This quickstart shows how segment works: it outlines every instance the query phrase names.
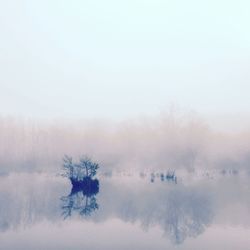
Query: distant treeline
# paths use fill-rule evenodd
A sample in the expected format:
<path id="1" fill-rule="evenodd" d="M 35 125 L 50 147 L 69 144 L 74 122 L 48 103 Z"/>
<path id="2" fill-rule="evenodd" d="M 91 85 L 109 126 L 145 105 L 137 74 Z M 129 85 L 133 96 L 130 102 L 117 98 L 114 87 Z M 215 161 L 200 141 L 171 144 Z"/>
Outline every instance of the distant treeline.
<path id="1" fill-rule="evenodd" d="M 173 114 L 169 114 L 157 118 L 128 121 L 115 124 L 100 121 L 84 122 L 69 122 L 65 121 L 41 122 L 29 120 L 5 118 L 0 118 L 0 173 L 4 173 L 14 171 L 48 171 L 57 172 L 60 167 L 62 157 L 66 153 L 74 157 L 78 158 L 83 152 L 95 158 L 103 167 L 103 169 L 155 169 L 178 169 L 182 168 L 190 171 L 194 171 L 198 168 L 241 169 L 248 169 L 250 157 L 250 133 L 234 134 L 234 135 L 218 133 L 208 128 L 205 123 L 198 118 L 193 116 L 178 116 Z"/>

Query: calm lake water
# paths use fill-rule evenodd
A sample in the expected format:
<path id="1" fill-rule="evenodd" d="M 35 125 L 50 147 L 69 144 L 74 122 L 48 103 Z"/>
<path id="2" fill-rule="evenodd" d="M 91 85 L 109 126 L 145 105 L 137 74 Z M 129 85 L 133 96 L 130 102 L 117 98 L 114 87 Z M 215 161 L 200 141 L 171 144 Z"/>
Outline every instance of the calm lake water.
<path id="1" fill-rule="evenodd" d="M 82 192 L 71 192 L 71 185 L 68 180 L 59 176 L 54 176 L 47 174 L 9 174 L 0 178 L 0 249 L 117 249 L 128 249 L 132 250 L 143 249 L 177 249 L 204 250 L 208 249 L 219 250 L 224 249 L 231 250 L 250 250 L 250 176 L 226 175 L 214 177 L 205 176 L 196 179 L 191 177 L 179 178 L 177 182 L 170 180 L 163 180 L 159 177 L 152 182 L 149 175 L 145 176 L 134 175 L 128 176 L 99 177 L 100 185 L 99 192 L 92 195 L 87 195 Z"/>

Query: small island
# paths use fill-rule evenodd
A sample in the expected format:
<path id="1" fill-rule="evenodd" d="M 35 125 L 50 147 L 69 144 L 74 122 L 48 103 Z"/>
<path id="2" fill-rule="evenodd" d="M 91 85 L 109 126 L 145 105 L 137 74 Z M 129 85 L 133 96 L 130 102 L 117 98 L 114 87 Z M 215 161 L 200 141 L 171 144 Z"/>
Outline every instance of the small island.
<path id="1" fill-rule="evenodd" d="M 91 160 L 90 158 L 86 156 L 80 157 L 79 161 L 80 162 L 76 163 L 73 162 L 73 158 L 67 155 L 65 155 L 63 159 L 63 168 L 65 172 L 63 176 L 67 177 L 71 181 L 72 187 L 72 192 L 76 192 L 80 190 L 84 192 L 85 195 L 91 195 L 98 192 L 99 190 L 99 182 L 97 179 L 93 179 L 95 176 L 99 167 L 99 165 Z"/>

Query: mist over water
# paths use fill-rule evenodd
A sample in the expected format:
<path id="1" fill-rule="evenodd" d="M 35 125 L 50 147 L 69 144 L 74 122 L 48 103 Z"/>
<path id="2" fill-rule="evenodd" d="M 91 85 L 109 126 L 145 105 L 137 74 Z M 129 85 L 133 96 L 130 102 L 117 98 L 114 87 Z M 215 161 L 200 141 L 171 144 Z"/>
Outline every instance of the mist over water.
<path id="1" fill-rule="evenodd" d="M 229 249 L 248 249 L 250 224 L 249 217 L 249 169 L 250 149 L 249 142 L 250 136 L 248 132 L 224 132 L 208 126 L 205 120 L 194 114 L 181 115 L 177 113 L 171 112 L 157 117 L 146 117 L 120 122 L 97 120 L 88 121 L 58 120 L 54 122 L 1 117 L 0 125 L 0 249 L 94 249 L 160 249 L 176 247 L 183 250 L 204 249 L 208 250 L 212 244 L 214 250 Z M 95 180 L 98 185 L 95 189 L 74 188 L 72 180 L 61 176 L 64 154 L 72 156 L 75 163 L 79 162 L 79 157 L 87 155 L 100 165 Z"/>
<path id="2" fill-rule="evenodd" d="M 85 121 L 73 121 L 66 120 L 50 122 L 0 117 L 0 161 L 2 174 L 15 171 L 20 172 L 49 172 L 58 173 L 65 153 L 77 158 L 84 154 L 96 159 L 102 166 L 102 171 L 121 170 L 151 171 L 158 170 L 184 170 L 190 172 L 198 170 L 211 170 L 243 172 L 249 172 L 250 147 L 249 143 L 250 135 L 249 131 L 231 133 L 219 131 L 208 126 L 206 121 L 196 115 L 188 114 L 184 115 L 170 113 L 155 117 L 147 117 L 119 122 L 111 122 L 99 120 Z"/>
<path id="3" fill-rule="evenodd" d="M 66 179 L 46 174 L 25 173 L 21 174 L 13 173 L 7 176 L 0 177 L 0 200 L 1 204 L 0 213 L 0 236 L 1 244 L 0 249 L 24 249 L 32 249 L 36 248 L 47 249 L 80 249 L 87 247 L 91 249 L 136 249 L 141 247 L 149 249 L 159 249 L 178 246 L 179 249 L 198 249 L 207 242 L 211 242 L 215 250 L 225 249 L 228 245 L 230 250 L 239 247 L 244 250 L 248 249 L 249 237 L 246 237 L 250 229 L 249 212 L 250 205 L 249 194 L 249 178 L 231 176 L 223 179 L 214 179 L 204 178 L 199 181 L 192 181 L 184 180 L 177 184 L 170 182 L 160 182 L 150 183 L 149 179 L 137 178 L 133 176 L 125 178 L 121 176 L 117 178 L 101 177 L 100 192 L 90 197 L 80 194 L 70 195 L 70 184 Z M 97 209 L 90 210 L 90 198 L 97 205 Z M 241 239 L 234 236 L 237 232 L 241 232 Z M 70 209 L 70 215 L 65 218 L 65 212 Z M 204 249 L 210 249 L 206 243 Z"/>
<path id="4" fill-rule="evenodd" d="M 58 1 L 11 0 L 0 2 L 0 237 L 0 250 L 161 250 L 165 249 L 184 250 L 250 250 L 250 97 L 250 31 L 250 0 L 227 1 L 223 0 L 199 1 L 128 0 Z"/>

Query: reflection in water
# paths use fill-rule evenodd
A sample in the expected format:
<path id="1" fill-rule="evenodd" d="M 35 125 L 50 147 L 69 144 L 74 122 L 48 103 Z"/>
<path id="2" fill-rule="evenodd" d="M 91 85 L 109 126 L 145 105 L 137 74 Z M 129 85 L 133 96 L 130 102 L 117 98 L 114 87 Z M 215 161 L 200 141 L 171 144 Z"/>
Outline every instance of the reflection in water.
<path id="1" fill-rule="evenodd" d="M 211 197 L 209 191 L 205 191 L 202 187 L 198 188 L 172 185 L 167 186 L 163 185 L 158 186 L 150 190 L 153 185 L 149 185 L 146 190 L 142 190 L 138 193 L 133 194 L 132 188 L 128 188 L 119 191 L 121 198 L 118 202 L 118 207 L 115 208 L 116 216 L 127 222 L 140 222 L 143 228 L 147 230 L 156 225 L 160 227 L 163 232 L 165 237 L 169 238 L 174 244 L 180 244 L 188 237 L 195 237 L 202 233 L 211 224 L 213 217 L 213 209 Z M 127 194 L 129 194 L 129 198 L 126 198 Z"/>
<path id="2" fill-rule="evenodd" d="M 73 211 L 77 212 L 81 215 L 90 216 L 92 212 L 93 212 L 99 208 L 99 206 L 97 203 L 95 195 L 99 192 L 99 181 L 97 180 L 91 180 L 87 183 L 82 183 L 85 185 L 79 186 L 73 186 L 71 192 L 68 196 L 65 196 L 61 197 L 61 199 L 63 203 L 62 207 L 63 213 L 64 218 L 67 219 L 66 218 L 71 216 Z"/>
<path id="3" fill-rule="evenodd" d="M 174 244 L 185 244 L 185 239 L 189 237 L 196 237 L 206 231 L 209 226 L 213 229 L 213 225 L 250 225 L 249 216 L 250 207 L 249 184 L 248 180 L 238 179 L 211 180 L 188 183 L 178 182 L 178 184 L 171 182 L 164 183 L 160 181 L 152 183 L 142 179 L 134 180 L 128 176 L 127 179 L 103 178 L 101 188 L 91 186 L 83 188 L 72 188 L 70 195 L 63 195 L 69 187 L 70 183 L 58 177 L 51 177 L 40 175 L 29 174 L 25 175 L 12 175 L 5 177 L 0 177 L 0 231 L 7 232 L 18 228 L 22 231 L 27 225 L 33 226 L 45 220 L 49 221 L 56 225 L 62 220 L 62 214 L 65 219 L 75 214 L 94 222 L 96 227 L 101 222 L 110 222 L 114 219 L 118 219 L 128 224 L 135 226 L 139 224 L 150 233 L 155 227 L 160 228 L 165 238 L 169 238 Z M 77 220 L 66 220 L 73 225 Z M 87 221 L 80 220 L 76 219 L 83 224 Z M 98 193 L 98 204 L 96 199 Z M 77 234 L 83 232 L 73 232 Z M 161 174 L 158 179 L 161 180 Z"/>
<path id="4" fill-rule="evenodd" d="M 195 237 L 202 233 L 209 224 L 211 223 L 213 215 L 210 200 L 207 195 L 202 194 L 188 190 L 187 192 L 172 192 L 169 196 L 164 205 L 164 213 L 158 223 L 161 224 L 164 230 L 166 235 L 169 235 L 172 241 L 177 244 L 181 243 L 188 237 Z"/>

